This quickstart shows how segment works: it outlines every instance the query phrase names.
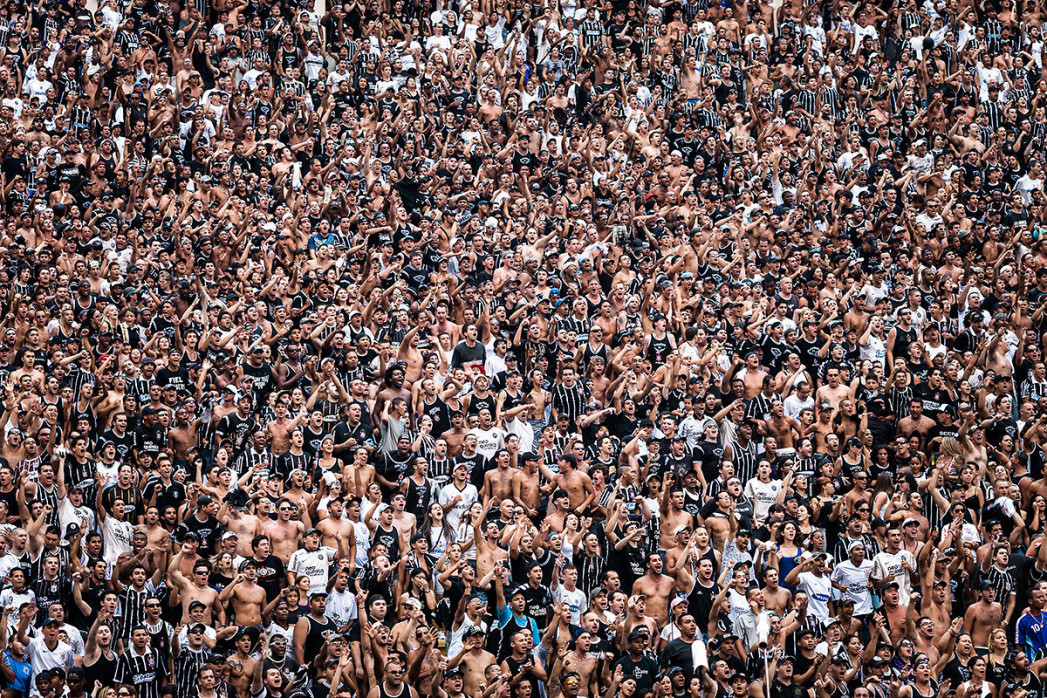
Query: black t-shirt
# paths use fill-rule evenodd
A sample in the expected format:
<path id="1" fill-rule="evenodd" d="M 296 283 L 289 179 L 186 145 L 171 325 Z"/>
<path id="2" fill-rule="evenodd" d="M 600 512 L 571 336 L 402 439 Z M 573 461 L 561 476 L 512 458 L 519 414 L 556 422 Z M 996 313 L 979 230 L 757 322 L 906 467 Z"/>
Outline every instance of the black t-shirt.
<path id="1" fill-rule="evenodd" d="M 254 367 L 248 362 L 244 362 L 242 366 L 244 374 L 252 380 L 256 400 L 260 403 L 263 402 L 271 390 L 273 385 L 271 365 L 263 362 L 262 366 Z"/>
<path id="2" fill-rule="evenodd" d="M 662 668 L 679 667 L 683 669 L 686 677 L 685 685 L 689 685 L 693 672 L 692 646 L 681 638 L 676 638 L 668 643 L 662 652 L 659 663 Z"/>
<path id="3" fill-rule="evenodd" d="M 154 476 L 148 480 L 144 489 L 144 498 L 149 499 L 152 495 L 154 490 L 158 484 L 160 489 L 156 497 L 156 504 L 161 513 L 167 506 L 172 506 L 177 509 L 186 499 L 186 493 L 185 486 L 181 483 L 177 481 L 173 481 L 168 485 L 164 485 L 159 477 Z"/>
<path id="4" fill-rule="evenodd" d="M 641 695 L 652 687 L 659 670 L 657 661 L 645 654 L 638 660 L 634 660 L 627 654 L 615 663 L 615 667 L 622 666 L 625 678 L 633 678 L 637 684 L 637 694 Z"/>
<path id="5" fill-rule="evenodd" d="M 524 592 L 526 599 L 525 614 L 534 619 L 540 630 L 544 629 L 548 626 L 552 599 L 549 589 L 545 585 L 540 585 L 535 589 L 529 585 L 524 588 Z"/>
<path id="6" fill-rule="evenodd" d="M 242 449 L 247 436 L 254 430 L 256 423 L 253 416 L 241 417 L 237 411 L 233 411 L 222 418 L 219 423 L 216 429 L 218 433 L 231 439 L 236 449 Z"/>
<path id="7" fill-rule="evenodd" d="M 190 385 L 190 378 L 188 370 L 184 364 L 180 364 L 177 370 L 172 370 L 166 366 L 157 371 L 156 380 L 157 384 L 163 387 L 170 385 L 175 386 L 179 391 L 188 389 Z"/>
<path id="8" fill-rule="evenodd" d="M 951 685 L 958 686 L 971 678 L 971 674 L 965 663 L 961 663 L 958 657 L 954 654 L 941 673 L 940 680 L 950 680 Z"/>
<path id="9" fill-rule="evenodd" d="M 801 687 L 794 683 L 787 685 L 783 684 L 776 678 L 772 681 L 771 692 L 771 698 L 808 698 L 808 690 Z"/>
<path id="10" fill-rule="evenodd" d="M 220 525 L 217 519 L 209 515 L 202 521 L 194 514 L 187 517 L 179 527 L 177 534 L 178 539 L 182 539 L 185 534 L 190 532 L 196 534 L 200 541 L 200 550 L 212 555 L 217 537 L 217 533 Z"/>
<path id="11" fill-rule="evenodd" d="M 257 584 L 265 590 L 267 601 L 270 602 L 278 596 L 282 587 L 282 581 L 286 577 L 284 563 L 274 555 L 270 554 L 264 560 L 260 561 L 255 558 L 251 558 L 255 562 L 257 570 Z"/>

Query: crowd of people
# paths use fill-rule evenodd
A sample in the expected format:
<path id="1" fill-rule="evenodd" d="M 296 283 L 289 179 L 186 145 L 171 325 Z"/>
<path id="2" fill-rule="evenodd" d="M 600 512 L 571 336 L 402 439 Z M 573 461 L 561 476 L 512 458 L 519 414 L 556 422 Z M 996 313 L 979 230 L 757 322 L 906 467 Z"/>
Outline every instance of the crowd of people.
<path id="1" fill-rule="evenodd" d="M 1047 363 L 1047 200 L 1043 192 L 1047 98 L 1041 0 L 772 0 L 367 0 L 0 0 L 0 691 L 2 698 L 1014 698 L 1046 698 L 1047 658 Z"/>

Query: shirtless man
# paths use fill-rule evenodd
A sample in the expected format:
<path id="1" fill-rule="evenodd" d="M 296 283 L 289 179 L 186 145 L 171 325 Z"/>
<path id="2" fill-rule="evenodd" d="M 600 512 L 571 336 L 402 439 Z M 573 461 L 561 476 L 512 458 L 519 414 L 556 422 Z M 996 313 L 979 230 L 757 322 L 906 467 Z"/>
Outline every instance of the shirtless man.
<path id="1" fill-rule="evenodd" d="M 186 459 L 186 451 L 199 445 L 199 435 L 198 431 L 200 424 L 200 419 L 192 419 L 188 410 L 180 407 L 175 414 L 175 427 L 167 433 L 174 452 L 175 461 Z"/>
<path id="2" fill-rule="evenodd" d="M 736 526 L 736 520 L 734 516 L 735 502 L 729 491 L 723 490 L 716 496 L 716 508 L 704 522 L 705 527 L 708 531 L 711 539 L 711 544 L 714 550 L 723 550 L 725 544 L 728 539 L 733 537 Z"/>
<path id="3" fill-rule="evenodd" d="M 292 504 L 288 499 L 282 498 L 276 503 L 277 519 L 265 521 L 262 525 L 262 534 L 268 537 L 272 543 L 272 554 L 279 558 L 285 565 L 289 562 L 291 555 L 298 549 L 300 541 L 305 530 L 305 525 L 300 521 L 291 521 Z"/>
<path id="4" fill-rule="evenodd" d="M 411 403 L 411 394 L 410 390 L 404 387 L 405 379 L 405 374 L 402 368 L 398 365 L 394 365 L 386 370 L 384 388 L 378 392 L 375 398 L 375 404 L 371 414 L 376 415 L 381 415 L 386 402 L 390 402 L 396 398 L 403 398 L 409 406 Z"/>
<path id="5" fill-rule="evenodd" d="M 579 695 L 593 697 L 598 696 L 599 692 L 596 680 L 598 662 L 596 657 L 591 652 L 593 637 L 589 630 L 583 626 L 575 636 L 575 648 L 567 653 L 563 659 L 564 672 L 577 672 L 581 679 L 580 684 Z"/>
<path id="6" fill-rule="evenodd" d="M 483 514 L 480 513 L 472 519 L 474 530 L 474 544 L 476 548 L 476 573 L 478 578 L 482 578 L 493 569 L 502 567 L 504 562 L 509 558 L 508 552 L 499 545 L 500 532 L 496 521 L 483 522 Z"/>
<path id="7" fill-rule="evenodd" d="M 893 580 L 886 583 L 881 589 L 881 597 L 883 604 L 879 612 L 886 620 L 886 627 L 892 644 L 900 642 L 904 635 L 905 617 L 908 606 L 900 606 L 899 582 Z"/>
<path id="8" fill-rule="evenodd" d="M 466 696 L 472 696 L 479 690 L 480 684 L 485 682 L 485 669 L 496 662 L 496 657 L 484 649 L 484 632 L 481 628 L 474 626 L 467 631 L 463 639 L 462 648 L 458 655 L 450 659 L 448 663 L 448 669 L 453 669 L 461 665 L 464 682 L 463 691 Z"/>
<path id="9" fill-rule="evenodd" d="M 397 354 L 397 360 L 406 364 L 405 381 L 409 384 L 413 384 L 421 378 L 424 359 L 421 352 L 418 348 L 419 340 L 419 332 L 422 327 L 419 323 L 406 333 L 399 346 Z"/>
<path id="10" fill-rule="evenodd" d="M 914 432 L 918 433 L 925 438 L 936 425 L 935 421 L 926 416 L 923 411 L 923 401 L 917 398 L 911 401 L 909 407 L 909 415 L 900 419 L 897 424 L 897 433 L 900 434 L 910 435 Z"/>
<path id="11" fill-rule="evenodd" d="M 416 533 L 417 529 L 417 517 L 412 513 L 406 511 L 406 495 L 401 492 L 397 492 L 392 499 L 392 509 L 393 513 L 392 524 L 399 531 L 404 550 L 408 549 L 406 545 Z"/>
<path id="12" fill-rule="evenodd" d="M 306 492 L 304 488 L 306 474 L 304 470 L 298 469 L 293 469 L 290 474 L 288 480 L 289 485 L 283 494 L 283 498 L 289 500 L 305 516 L 312 498 L 312 494 Z"/>
<path id="13" fill-rule="evenodd" d="M 251 541 L 262 532 L 262 523 L 258 517 L 253 514 L 247 513 L 246 506 L 246 497 L 242 498 L 237 497 L 237 493 L 243 490 L 237 490 L 232 493 L 233 501 L 224 502 L 222 507 L 219 511 L 217 517 L 220 523 L 238 536 L 237 555 L 244 557 L 250 557 L 253 553 L 251 546 Z"/>
<path id="14" fill-rule="evenodd" d="M 462 453 L 464 441 L 468 431 L 464 428 L 464 414 L 459 410 L 453 410 L 451 413 L 451 421 L 452 427 L 439 436 L 446 442 L 448 447 L 447 457 L 453 459 Z"/>
<path id="15" fill-rule="evenodd" d="M 143 523 L 135 526 L 135 530 L 143 532 L 147 537 L 147 544 L 150 546 L 163 549 L 168 546 L 170 539 L 170 532 L 159 524 L 160 514 L 159 509 L 155 506 L 148 506 L 145 511 L 145 515 L 143 519 Z"/>
<path id="16" fill-rule="evenodd" d="M 276 419 L 266 425 L 266 432 L 270 439 L 270 451 L 275 458 L 285 453 L 290 449 L 291 441 L 291 434 L 305 419 L 308 415 L 307 411 L 303 408 L 293 420 L 288 418 L 288 405 L 285 398 L 277 398 L 274 408 Z"/>
<path id="17" fill-rule="evenodd" d="M 816 401 L 820 403 L 827 402 L 832 410 L 838 409 L 840 402 L 846 399 L 854 399 L 853 391 L 849 386 L 841 384 L 839 370 L 835 368 L 829 368 L 826 373 L 826 383 L 819 388 L 816 394 Z"/>
<path id="18" fill-rule="evenodd" d="M 432 629 L 423 619 L 415 630 L 415 639 L 419 646 L 408 653 L 408 680 L 411 685 L 417 687 L 421 696 L 429 696 L 433 694 L 432 685 L 433 679 L 439 671 L 439 665 L 444 656 L 436 646 L 436 638 Z"/>
<path id="19" fill-rule="evenodd" d="M 693 530 L 693 517 L 684 509 L 685 497 L 683 490 L 671 488 L 673 472 L 665 472 L 663 480 L 663 490 L 660 503 L 661 523 L 659 539 L 659 545 L 661 549 L 668 550 L 676 545 L 676 536 L 681 527 L 687 529 L 688 536 Z"/>
<path id="20" fill-rule="evenodd" d="M 906 616 L 906 636 L 913 642 L 917 652 L 923 653 L 929 657 L 932 665 L 936 664 L 940 655 L 939 645 L 944 643 L 944 638 L 936 638 L 934 624 L 932 620 L 926 616 L 917 617 L 917 608 L 921 597 L 918 592 L 913 592 L 910 597 L 910 601 Z"/>
<path id="21" fill-rule="evenodd" d="M 725 375 L 721 386 L 727 387 L 723 392 L 729 392 L 730 383 L 736 376 L 742 379 L 744 386 L 744 395 L 746 399 L 753 399 L 763 390 L 764 379 L 771 376 L 760 364 L 759 356 L 755 350 L 749 350 L 743 359 L 736 356 L 732 367 Z"/>
<path id="22" fill-rule="evenodd" d="M 195 601 L 203 603 L 205 607 L 203 623 L 217 628 L 226 625 L 225 612 L 217 591 L 207 584 L 211 567 L 206 561 L 200 560 L 195 563 L 192 569 L 192 579 L 187 578 L 179 569 L 182 554 L 181 552 L 172 559 L 172 563 L 167 575 L 168 584 L 180 591 L 182 610 L 181 624 L 189 622 L 189 605 Z"/>
<path id="23" fill-rule="evenodd" d="M 676 588 L 676 581 L 667 575 L 663 574 L 663 565 L 661 556 L 656 552 L 649 552 L 647 562 L 647 573 L 634 582 L 632 591 L 633 595 L 644 595 L 646 599 L 646 605 L 647 615 L 658 623 L 659 628 L 668 622 L 670 597 Z"/>
<path id="24" fill-rule="evenodd" d="M 344 500 L 339 496 L 328 503 L 328 516 L 318 523 L 317 528 L 321 534 L 321 545 L 338 549 L 340 541 L 344 541 L 349 560 L 349 570 L 351 575 L 355 570 L 356 565 L 355 560 L 357 542 L 353 522 L 344 517 Z"/>
<path id="25" fill-rule="evenodd" d="M 256 659 L 251 656 L 252 639 L 250 635 L 243 633 L 234 641 L 235 653 L 226 660 L 226 664 L 230 667 L 230 676 L 229 681 L 240 696 L 249 695 L 256 663 L 262 659 Z"/>
<path id="26" fill-rule="evenodd" d="M 770 417 L 763 422 L 767 433 L 775 438 L 779 449 L 793 449 L 795 440 L 802 433 L 802 428 L 798 421 L 784 414 L 784 403 L 779 400 L 772 403 Z"/>
<path id="27" fill-rule="evenodd" d="M 220 599 L 224 604 L 231 599 L 232 603 L 232 621 L 242 627 L 258 625 L 262 624 L 262 608 L 267 604 L 267 598 L 264 589 L 257 584 L 257 563 L 249 556 L 240 566 L 240 572 L 232 582 L 224 588 L 220 594 Z"/>
<path id="28" fill-rule="evenodd" d="M 1003 608 L 999 602 L 995 601 L 995 588 L 986 580 L 976 581 L 977 596 L 978 600 L 969 606 L 964 616 L 963 631 L 969 634 L 976 649 L 988 650 L 989 646 L 989 638 L 994 629 L 1002 626 Z"/>
<path id="29" fill-rule="evenodd" d="M 445 332 L 449 334 L 452 346 L 457 345 L 461 337 L 461 327 L 448 319 L 449 313 L 447 302 L 442 302 L 436 306 L 435 315 L 435 321 L 430 328 L 430 333 L 434 342 L 438 344 L 440 335 Z M 472 695 L 472 691 L 466 690 L 466 695 Z"/>
<path id="30" fill-rule="evenodd" d="M 924 602 L 921 610 L 934 624 L 935 636 L 940 636 L 950 625 L 952 621 L 952 606 L 950 589 L 951 575 L 948 569 L 948 560 L 942 557 L 939 550 L 935 547 L 931 546 L 929 563 L 924 561 L 925 569 L 922 575 L 921 586 Z"/>
<path id="31" fill-rule="evenodd" d="M 589 506 L 596 498 L 596 494 L 592 481 L 588 475 L 578 470 L 578 464 L 577 457 L 572 453 L 564 453 L 559 460 L 559 472 L 555 482 L 557 487 L 567 492 L 570 500 L 570 509 L 581 516 Z"/>
<path id="32" fill-rule="evenodd" d="M 647 598 L 642 595 L 636 595 L 628 598 L 626 605 L 626 616 L 624 622 L 619 625 L 616 634 L 616 643 L 623 648 L 626 644 L 626 640 L 634 630 L 643 630 L 645 627 L 649 634 L 653 637 L 660 627 L 653 617 L 646 615 Z M 636 627 L 643 626 L 643 628 Z"/>
<path id="33" fill-rule="evenodd" d="M 511 486 L 512 498 L 515 503 L 525 508 L 528 516 L 533 519 L 537 518 L 542 495 L 543 494 L 538 475 L 540 464 L 540 458 L 534 452 L 527 452 L 522 455 L 523 468 L 513 472 Z"/>
<path id="34" fill-rule="evenodd" d="M 764 571 L 763 577 L 765 584 L 763 591 L 766 609 L 775 613 L 780 617 L 784 617 L 791 607 L 792 601 L 792 593 L 787 589 L 780 586 L 778 570 L 773 567 L 767 567 Z"/>
<path id="35" fill-rule="evenodd" d="M 510 467 L 510 453 L 504 449 L 500 449 L 495 455 L 496 468 L 485 473 L 483 487 L 481 495 L 485 508 L 489 507 L 492 501 L 496 503 L 513 499 L 513 486 L 517 470 Z"/>
<path id="36" fill-rule="evenodd" d="M 665 566 L 667 574 L 675 577 L 680 569 L 694 562 L 690 554 L 695 540 L 695 536 L 690 526 L 679 526 L 674 529 L 674 546 L 666 549 L 666 562 Z M 688 573 L 693 575 L 692 571 L 688 568 Z"/>
<path id="37" fill-rule="evenodd" d="M 352 459 L 343 467 L 342 480 L 346 485 L 347 491 L 342 491 L 350 496 L 364 497 L 368 487 L 375 480 L 376 468 L 369 463 L 369 454 L 367 449 L 361 445 L 353 449 Z"/>

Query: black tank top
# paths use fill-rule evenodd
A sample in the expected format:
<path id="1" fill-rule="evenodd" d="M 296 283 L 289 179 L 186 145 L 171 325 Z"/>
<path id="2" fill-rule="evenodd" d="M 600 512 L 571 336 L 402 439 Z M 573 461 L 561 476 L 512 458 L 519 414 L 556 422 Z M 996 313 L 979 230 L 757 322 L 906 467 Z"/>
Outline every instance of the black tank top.
<path id="1" fill-rule="evenodd" d="M 117 657 L 114 652 L 112 659 L 106 658 L 105 654 L 100 652 L 98 659 L 92 664 L 84 664 L 85 676 L 85 690 L 89 693 L 92 691 L 96 681 L 103 686 L 109 686 L 113 684 L 117 662 Z"/>
<path id="2" fill-rule="evenodd" d="M 599 349 L 595 350 L 592 349 L 590 343 L 586 342 L 583 348 L 582 362 L 583 366 L 583 371 L 587 368 L 589 364 L 594 357 L 599 357 L 603 359 L 606 366 L 607 362 L 607 354 L 608 352 L 607 345 L 601 344 Z"/>
<path id="3" fill-rule="evenodd" d="M 326 617 L 322 624 L 310 616 L 305 616 L 310 628 L 304 641 L 303 652 L 304 657 L 312 657 L 317 656 L 326 641 L 325 633 L 330 630 L 335 630 L 335 623 Z"/>
<path id="4" fill-rule="evenodd" d="M 399 698 L 404 697 L 405 692 L 409 695 L 409 690 L 406 683 L 402 683 L 399 692 L 394 694 L 387 690 L 384 680 L 379 685 L 379 698 Z"/>
<path id="5" fill-rule="evenodd" d="M 504 659 L 509 668 L 509 672 L 510 676 L 516 676 L 521 674 L 521 668 L 533 663 L 533 658 L 529 655 L 522 662 L 517 660 L 511 655 Z M 538 696 L 539 684 L 532 674 L 528 674 L 527 678 L 521 680 L 521 682 L 525 682 L 530 684 L 532 688 L 531 696 Z"/>
<path id="6" fill-rule="evenodd" d="M 287 368 L 287 380 L 292 387 L 297 387 L 301 388 L 305 377 L 304 367 L 296 370 L 288 364 L 284 363 Z"/>
<path id="7" fill-rule="evenodd" d="M 422 400 L 422 413 L 427 415 L 432 419 L 433 425 L 433 434 L 438 436 L 451 428 L 451 412 L 450 407 L 438 397 L 431 403 Z"/>
<path id="8" fill-rule="evenodd" d="M 482 409 L 488 409 L 493 417 L 495 412 L 495 399 L 493 395 L 489 394 L 484 397 L 479 397 L 474 394 L 470 399 L 467 416 L 474 415 L 478 415 Z"/>
<path id="9" fill-rule="evenodd" d="M 908 357 L 908 347 L 915 342 L 917 338 L 915 329 L 904 330 L 899 327 L 895 327 L 896 333 L 894 348 L 893 352 L 894 356 Z"/>
<path id="10" fill-rule="evenodd" d="M 667 334 L 660 339 L 652 334 L 650 337 L 650 342 L 647 348 L 646 357 L 656 366 L 662 364 L 666 361 L 672 348 Z"/>
<path id="11" fill-rule="evenodd" d="M 504 390 L 503 393 L 505 397 L 503 401 L 503 411 L 505 411 L 513 409 L 521 404 L 523 400 L 523 393 L 514 396 L 509 390 Z"/>

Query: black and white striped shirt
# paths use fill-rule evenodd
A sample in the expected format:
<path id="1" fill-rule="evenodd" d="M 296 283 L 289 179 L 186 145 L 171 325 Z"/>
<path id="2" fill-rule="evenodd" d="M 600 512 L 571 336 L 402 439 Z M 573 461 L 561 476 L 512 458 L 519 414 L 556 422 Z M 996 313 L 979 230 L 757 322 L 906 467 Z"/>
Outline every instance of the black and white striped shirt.
<path id="1" fill-rule="evenodd" d="M 173 682 L 177 690 L 177 698 L 189 698 L 197 693 L 197 680 L 201 669 L 206 663 L 206 659 L 209 654 L 206 645 L 199 650 L 194 650 L 186 646 L 181 647 L 179 655 L 173 659 Z"/>
<path id="2" fill-rule="evenodd" d="M 573 421 L 584 412 L 586 401 L 585 387 L 577 380 L 574 385 L 570 387 L 561 384 L 554 387 L 552 394 L 552 404 L 556 409 L 558 414 L 565 414 Z"/>
<path id="3" fill-rule="evenodd" d="M 119 596 L 119 601 L 123 619 L 121 636 L 124 640 L 125 644 L 129 643 L 132 629 L 145 620 L 144 603 L 149 594 L 145 589 L 138 591 L 133 586 L 127 585 Z"/>
<path id="4" fill-rule="evenodd" d="M 988 117 L 988 127 L 994 130 L 1000 127 L 1004 121 L 1004 105 L 1000 102 L 987 101 L 983 103 L 983 108 L 984 112 Z"/>
<path id="5" fill-rule="evenodd" d="M 238 477 L 252 470 L 255 466 L 260 464 L 264 467 L 270 467 L 274 460 L 267 448 L 258 453 L 254 448 L 247 448 L 236 458 L 234 470 Z"/>
<path id="6" fill-rule="evenodd" d="M 817 115 L 818 93 L 812 90 L 803 89 L 798 93 L 795 104 L 801 109 L 812 115 Z"/>
<path id="7" fill-rule="evenodd" d="M 114 682 L 134 686 L 138 698 L 159 698 L 159 690 L 167 674 L 166 668 L 163 663 L 157 650 L 149 647 L 140 656 L 132 646 L 118 657 L 114 678 Z"/>
<path id="8" fill-rule="evenodd" d="M 50 551 L 45 548 L 36 558 L 29 559 L 28 568 L 30 581 L 34 581 L 43 578 L 43 564 L 46 558 L 53 557 L 57 557 L 60 563 L 59 572 L 60 576 L 66 575 L 69 564 L 69 554 L 67 548 L 59 548 L 55 551 Z"/>
<path id="9" fill-rule="evenodd" d="M 597 45 L 603 40 L 604 32 L 604 27 L 602 23 L 596 20 L 590 21 L 587 20 L 582 22 L 578 29 L 581 33 L 583 44 L 587 48 Z"/>
<path id="10" fill-rule="evenodd" d="M 897 421 L 909 415 L 909 408 L 913 398 L 913 390 L 910 385 L 902 389 L 893 388 L 888 392 L 887 400 L 889 408 Z"/>
<path id="11" fill-rule="evenodd" d="M 995 600 L 1005 607 L 1007 606 L 1009 596 L 1015 594 L 1016 585 L 1014 577 L 1006 569 L 1000 570 L 995 565 L 991 565 L 988 571 L 981 574 L 982 579 L 990 583 L 995 591 Z"/>
<path id="12" fill-rule="evenodd" d="M 754 441 L 750 440 L 747 446 L 743 447 L 737 440 L 732 446 L 733 460 L 736 475 L 744 484 L 755 476 L 757 457 L 756 445 Z"/>

